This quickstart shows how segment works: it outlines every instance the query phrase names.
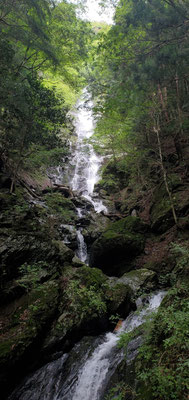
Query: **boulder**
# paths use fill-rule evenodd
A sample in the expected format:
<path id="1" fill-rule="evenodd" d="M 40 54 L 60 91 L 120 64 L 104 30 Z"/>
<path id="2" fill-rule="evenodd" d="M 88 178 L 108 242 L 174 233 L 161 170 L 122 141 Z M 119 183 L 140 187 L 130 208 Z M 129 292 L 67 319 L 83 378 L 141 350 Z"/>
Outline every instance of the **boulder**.
<path id="1" fill-rule="evenodd" d="M 132 289 L 135 294 L 143 287 L 145 286 L 145 290 L 149 284 L 151 286 L 154 282 L 156 277 L 156 273 L 153 271 L 143 268 L 138 270 L 133 270 L 124 274 L 121 278 L 117 279 L 117 283 L 128 285 Z"/>
<path id="2" fill-rule="evenodd" d="M 70 347 L 71 345 L 85 334 L 97 334 L 108 328 L 108 322 L 106 298 L 104 292 L 104 286 L 108 278 L 101 271 L 96 268 L 92 269 L 87 266 L 76 268 L 69 266 L 63 270 L 63 273 L 60 279 L 60 297 L 57 317 L 45 341 L 43 348 L 43 353 L 46 354 L 55 350 Z"/>
<path id="3" fill-rule="evenodd" d="M 136 310 L 136 306 L 134 301 L 133 300 L 133 292 L 129 285 L 128 284 L 122 283 L 117 281 L 113 286 L 111 281 L 109 281 L 109 285 L 107 282 L 107 287 L 105 291 L 105 295 L 107 299 L 107 306 L 110 317 L 117 314 L 120 318 L 125 319 L 128 315 L 130 311 L 135 310 Z"/>
<path id="4" fill-rule="evenodd" d="M 113 288 L 111 283 L 107 276 L 100 270 L 96 268 L 91 268 L 87 266 L 83 266 L 76 268 L 69 266 L 63 272 L 61 279 L 60 291 L 59 312 L 49 333 L 46 338 L 43 349 L 43 354 L 48 354 L 56 350 L 62 349 L 67 350 L 76 341 L 84 335 L 92 334 L 96 335 L 108 329 L 111 324 L 108 318 L 118 313 L 123 320 L 128 315 L 131 310 L 135 309 L 135 304 L 132 298 L 133 293 L 131 289 L 128 285 L 120 283 L 115 284 Z"/>
<path id="5" fill-rule="evenodd" d="M 148 226 L 141 221 L 139 217 L 133 217 L 129 216 L 119 221 L 117 221 L 109 225 L 109 227 L 93 244 L 91 248 L 90 257 L 90 267 L 97 267 L 101 269 L 109 276 L 120 276 L 124 273 L 132 269 L 132 263 L 133 259 L 143 251 L 145 243 L 145 234 L 148 230 Z"/>

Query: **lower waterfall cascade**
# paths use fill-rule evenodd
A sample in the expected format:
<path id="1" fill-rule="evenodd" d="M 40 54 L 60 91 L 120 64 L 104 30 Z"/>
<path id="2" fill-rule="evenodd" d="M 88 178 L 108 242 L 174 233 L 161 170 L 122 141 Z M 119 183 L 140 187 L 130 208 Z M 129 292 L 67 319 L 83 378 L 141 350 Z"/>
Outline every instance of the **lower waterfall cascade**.
<path id="1" fill-rule="evenodd" d="M 21 384 L 10 396 L 8 400 L 99 400 L 103 400 L 109 382 L 117 367 L 124 358 L 124 351 L 116 346 L 119 340 L 121 332 L 130 332 L 141 325 L 145 322 L 146 317 L 157 310 L 166 292 L 161 290 L 161 292 L 149 295 L 146 299 L 145 305 L 140 297 L 137 301 L 137 311 L 130 314 L 123 323 L 120 329 L 115 333 L 109 332 L 97 338 L 84 338 L 78 343 L 74 347 L 69 354 L 65 354 L 44 366 L 37 371 L 31 374 Z M 137 355 L 137 350 L 140 345 L 141 341 L 136 339 L 134 346 L 132 338 L 128 345 L 127 363 L 129 364 Z"/>

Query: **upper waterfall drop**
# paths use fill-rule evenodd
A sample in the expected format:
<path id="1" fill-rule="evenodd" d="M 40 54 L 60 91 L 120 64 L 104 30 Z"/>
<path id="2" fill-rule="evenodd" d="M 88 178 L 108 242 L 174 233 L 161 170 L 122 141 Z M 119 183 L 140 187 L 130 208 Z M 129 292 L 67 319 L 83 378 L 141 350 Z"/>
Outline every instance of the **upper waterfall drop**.
<path id="1" fill-rule="evenodd" d="M 98 213 L 102 211 L 107 212 L 107 208 L 103 205 L 102 200 L 98 199 L 93 200 L 92 196 L 94 191 L 94 187 L 97 182 L 99 178 L 98 172 L 103 160 L 103 158 L 95 153 L 93 146 L 86 141 L 93 135 L 95 126 L 93 114 L 93 102 L 90 94 L 86 88 L 85 88 L 81 97 L 76 106 L 76 111 L 73 113 L 74 117 L 74 123 L 75 129 L 77 136 L 77 142 L 76 146 L 75 153 L 71 162 L 74 167 L 74 174 L 72 179 L 70 185 L 73 191 L 76 191 L 82 196 L 91 202 L 95 209 Z"/>

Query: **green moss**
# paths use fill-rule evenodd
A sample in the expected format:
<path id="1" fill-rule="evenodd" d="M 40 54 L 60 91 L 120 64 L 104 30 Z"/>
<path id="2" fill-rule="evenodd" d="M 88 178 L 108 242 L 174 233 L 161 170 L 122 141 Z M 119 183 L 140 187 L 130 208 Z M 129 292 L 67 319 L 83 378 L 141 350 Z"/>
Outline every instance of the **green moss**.
<path id="1" fill-rule="evenodd" d="M 112 313 L 118 310 L 120 305 L 127 299 L 129 304 L 132 293 L 132 291 L 130 287 L 127 285 L 120 283 L 119 283 L 115 285 L 115 286 L 107 288 L 105 292 L 106 297 L 109 301 L 109 308 L 111 313 Z"/>
<path id="2" fill-rule="evenodd" d="M 113 223 L 108 226 L 108 230 L 112 231 L 117 233 L 124 234 L 128 232 L 135 232 L 142 233 L 147 231 L 148 229 L 148 225 L 147 225 L 140 220 L 140 218 L 136 217 L 129 216 Z"/>
<path id="3" fill-rule="evenodd" d="M 4 333 L 1 338 L 0 349 L 0 365 L 5 366 L 6 368 L 7 363 L 14 363 L 18 361 L 40 333 L 44 327 L 51 318 L 56 309 L 58 297 L 58 288 L 57 283 L 53 281 L 50 281 L 37 287 L 27 295 L 23 297 L 22 303 L 14 313 L 14 310 L 11 317 L 10 317 L 8 326 L 4 329 Z"/>
<path id="4" fill-rule="evenodd" d="M 98 266 L 106 273 L 110 276 L 119 276 L 130 269 L 131 269 L 131 260 L 143 251 L 145 243 L 145 233 L 148 227 L 138 218 L 134 217 L 128 217 L 114 223 L 110 224 L 108 228 L 93 244 L 91 249 L 90 260 L 90 265 L 93 267 Z"/>
<path id="5" fill-rule="evenodd" d="M 49 336 L 46 341 L 46 347 L 53 342 L 51 341 L 55 341 L 63 340 L 68 332 L 80 329 L 81 326 L 86 325 L 91 321 L 101 318 L 102 316 L 106 314 L 107 310 L 105 295 L 105 286 L 107 278 L 99 269 L 92 269 L 86 266 L 76 269 L 69 266 L 64 269 L 61 279 L 61 288 L 59 308 L 59 316 Z"/>
<path id="6" fill-rule="evenodd" d="M 85 266 L 80 268 L 78 269 L 80 270 L 76 271 L 76 275 L 80 278 L 82 283 L 90 287 L 91 285 L 96 287 L 99 288 L 106 282 L 108 278 L 106 277 L 100 269 L 96 268 L 91 268 L 87 266 Z"/>
<path id="7" fill-rule="evenodd" d="M 102 189 L 106 191 L 109 194 L 116 193 L 119 189 L 119 183 L 116 179 L 114 175 L 108 175 L 107 177 L 103 178 L 99 181 L 97 185 L 98 189 Z"/>
<path id="8" fill-rule="evenodd" d="M 7 355 L 9 355 L 11 351 L 11 348 L 14 343 L 13 340 L 9 339 L 5 339 L 4 341 L 0 343 L 0 358 L 3 359 L 7 358 Z"/>
<path id="9" fill-rule="evenodd" d="M 50 212 L 53 214 L 57 214 L 61 217 L 62 217 L 65 223 L 76 220 L 75 208 L 72 202 L 68 199 L 63 197 L 63 195 L 59 193 L 49 193 L 45 195 L 45 201 L 48 207 Z"/>

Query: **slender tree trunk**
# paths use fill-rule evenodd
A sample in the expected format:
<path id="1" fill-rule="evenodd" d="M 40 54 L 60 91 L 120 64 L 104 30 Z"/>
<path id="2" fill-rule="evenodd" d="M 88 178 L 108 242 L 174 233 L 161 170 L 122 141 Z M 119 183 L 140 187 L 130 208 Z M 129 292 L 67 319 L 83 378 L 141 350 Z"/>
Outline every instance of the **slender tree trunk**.
<path id="1" fill-rule="evenodd" d="M 169 122 L 169 118 L 166 103 L 167 105 L 167 90 L 168 89 L 164 88 L 165 101 L 164 99 L 163 92 L 162 92 L 160 84 L 158 84 L 158 93 L 159 97 L 163 112 L 164 112 L 166 121 Z"/>
<path id="2" fill-rule="evenodd" d="M 183 124 L 182 111 L 180 105 L 180 100 L 179 85 L 179 81 L 177 73 L 175 79 L 176 85 L 176 89 L 177 97 L 176 95 L 177 101 L 177 107 L 179 119 L 180 131 L 183 135 Z"/>
<path id="3" fill-rule="evenodd" d="M 155 125 L 154 123 L 154 131 L 157 137 L 158 147 L 159 154 L 161 167 L 163 173 L 163 177 L 166 189 L 167 192 L 170 200 L 173 217 L 176 225 L 177 225 L 178 222 L 176 213 L 175 208 L 171 191 L 170 191 L 168 182 L 166 169 L 165 169 L 163 161 L 162 150 L 161 142 L 160 137 L 160 133 L 159 135 L 160 130 L 159 126 L 159 122 L 158 121 Z"/>
<path id="4" fill-rule="evenodd" d="M 177 153 L 178 156 L 181 161 L 183 158 L 182 148 L 180 142 L 180 134 L 184 135 L 183 134 L 183 122 L 182 111 L 180 105 L 180 100 L 179 85 L 179 81 L 177 73 L 175 78 L 176 86 L 176 94 L 177 106 L 179 122 L 179 129 L 175 136 L 174 137 L 174 142 Z"/>

